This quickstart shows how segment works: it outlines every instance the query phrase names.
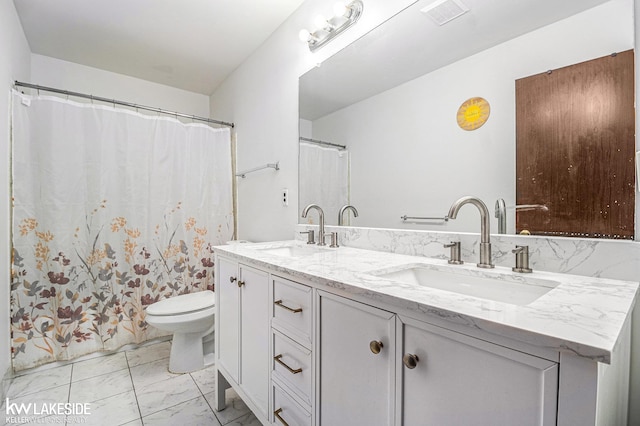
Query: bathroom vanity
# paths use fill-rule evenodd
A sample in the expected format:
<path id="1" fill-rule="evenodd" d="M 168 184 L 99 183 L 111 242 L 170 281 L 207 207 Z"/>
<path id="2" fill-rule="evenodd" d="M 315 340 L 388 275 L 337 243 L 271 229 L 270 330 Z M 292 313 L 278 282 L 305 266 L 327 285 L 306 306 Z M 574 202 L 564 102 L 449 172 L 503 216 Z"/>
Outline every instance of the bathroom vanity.
<path id="1" fill-rule="evenodd" d="M 444 260 L 344 247 L 334 248 L 311 246 L 297 240 L 271 243 L 243 244 L 216 247 L 216 326 L 217 410 L 224 409 L 226 387 L 233 387 L 263 424 L 314 425 L 433 425 L 456 424 L 490 425 L 503 424 L 534 425 L 610 425 L 627 424 L 631 316 L 638 289 L 638 283 L 543 272 L 517 274 L 509 268 L 479 269 L 474 264 L 450 265 Z"/>

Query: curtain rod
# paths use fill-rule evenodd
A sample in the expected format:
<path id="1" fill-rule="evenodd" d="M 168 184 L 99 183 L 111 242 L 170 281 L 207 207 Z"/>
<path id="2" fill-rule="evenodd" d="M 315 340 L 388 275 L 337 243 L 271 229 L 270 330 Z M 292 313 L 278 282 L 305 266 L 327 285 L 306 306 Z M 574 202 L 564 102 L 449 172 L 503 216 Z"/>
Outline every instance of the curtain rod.
<path id="1" fill-rule="evenodd" d="M 82 98 L 104 102 L 116 105 L 120 105 L 170 115 L 216 124 L 234 128 L 234 123 L 226 122 L 203 117 L 165 110 L 158 108 L 145 106 L 128 102 L 111 99 L 75 92 L 27 83 L 17 81 L 14 81 L 14 85 L 17 86 L 40 90 Z"/>
<path id="2" fill-rule="evenodd" d="M 301 137 L 300 136 L 299 140 L 313 143 L 323 145 L 327 145 L 337 147 L 345 150 L 348 148 L 344 145 L 341 145 L 333 143 L 323 141 L 309 138 Z"/>

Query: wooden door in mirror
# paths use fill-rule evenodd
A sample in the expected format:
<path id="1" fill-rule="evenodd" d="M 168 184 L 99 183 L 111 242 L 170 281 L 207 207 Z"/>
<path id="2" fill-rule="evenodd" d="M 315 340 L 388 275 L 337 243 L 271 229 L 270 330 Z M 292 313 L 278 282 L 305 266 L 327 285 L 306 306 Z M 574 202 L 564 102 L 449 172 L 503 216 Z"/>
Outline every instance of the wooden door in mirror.
<path id="1" fill-rule="evenodd" d="M 633 50 L 619 53 L 517 80 L 516 87 L 516 231 L 523 234 L 568 236 L 597 238 L 634 239 L 635 178 L 634 156 L 635 148 L 634 65 Z"/>

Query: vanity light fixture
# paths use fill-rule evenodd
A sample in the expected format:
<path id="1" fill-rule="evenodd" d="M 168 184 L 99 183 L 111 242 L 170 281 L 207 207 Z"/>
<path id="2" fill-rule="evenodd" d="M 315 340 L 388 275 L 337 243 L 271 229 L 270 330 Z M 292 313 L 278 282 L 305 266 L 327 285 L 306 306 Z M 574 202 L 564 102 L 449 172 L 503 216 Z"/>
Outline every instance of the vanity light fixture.
<path id="1" fill-rule="evenodd" d="M 322 15 L 317 16 L 314 22 L 316 28 L 313 32 L 303 28 L 299 33 L 300 40 L 307 43 L 311 53 L 323 46 L 339 34 L 357 22 L 361 15 L 363 10 L 363 4 L 361 0 L 354 0 L 347 4 L 340 2 L 336 3 L 334 7 L 334 16 L 329 19 L 325 19 Z"/>

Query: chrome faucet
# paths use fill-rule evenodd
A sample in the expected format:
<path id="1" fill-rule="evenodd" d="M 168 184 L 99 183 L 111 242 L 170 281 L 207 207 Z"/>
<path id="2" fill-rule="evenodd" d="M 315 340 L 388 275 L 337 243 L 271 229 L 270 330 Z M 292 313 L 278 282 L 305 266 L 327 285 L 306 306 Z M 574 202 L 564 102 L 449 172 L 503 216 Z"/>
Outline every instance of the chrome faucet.
<path id="1" fill-rule="evenodd" d="M 324 213 L 320 206 L 316 204 L 310 204 L 305 207 L 302 213 L 302 218 L 306 218 L 310 209 L 315 209 L 319 212 L 319 240 L 317 244 L 318 246 L 322 246 L 326 245 L 324 240 L 325 238 L 325 230 Z"/>
<path id="2" fill-rule="evenodd" d="M 357 209 L 354 206 L 350 205 L 344 205 L 340 210 L 338 216 L 338 226 L 343 226 L 344 222 L 344 215 L 345 211 L 350 210 L 353 212 L 355 218 L 359 216 Z"/>
<path id="3" fill-rule="evenodd" d="M 532 269 L 529 266 L 529 247 L 525 245 L 526 246 L 520 246 L 516 245 L 516 248 L 512 251 L 516 256 L 516 265 L 511 269 L 515 272 L 526 273 L 531 273 Z"/>
<path id="4" fill-rule="evenodd" d="M 464 205 L 469 203 L 475 205 L 479 210 L 481 218 L 481 231 L 480 254 L 480 260 L 477 266 L 481 268 L 493 268 L 494 266 L 491 262 L 490 224 L 490 219 L 488 210 L 483 201 L 476 197 L 470 196 L 466 196 L 459 199 L 453 203 L 449 211 L 448 216 L 451 219 L 456 219 L 459 209 Z"/>

